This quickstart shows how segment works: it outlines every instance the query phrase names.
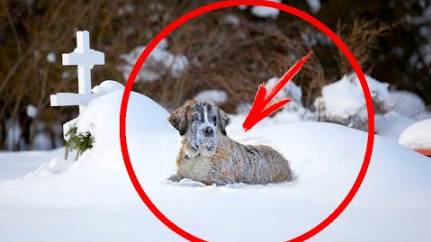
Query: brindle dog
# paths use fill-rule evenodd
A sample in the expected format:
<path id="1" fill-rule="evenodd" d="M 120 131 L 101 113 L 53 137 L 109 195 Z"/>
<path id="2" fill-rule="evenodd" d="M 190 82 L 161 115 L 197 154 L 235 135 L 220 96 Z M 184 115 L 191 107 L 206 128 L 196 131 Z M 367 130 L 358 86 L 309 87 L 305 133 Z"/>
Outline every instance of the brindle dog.
<path id="1" fill-rule="evenodd" d="M 273 149 L 267 146 L 261 145 L 254 146 L 241 144 L 232 140 L 227 136 L 226 127 L 230 121 L 229 116 L 212 103 L 205 101 L 195 101 L 193 100 L 186 103 L 172 113 L 168 120 L 179 132 L 182 137 L 182 144 L 177 159 L 177 174 L 170 177 L 170 180 L 177 181 L 186 178 L 192 179 L 208 185 L 213 184 L 222 185 L 232 183 L 261 184 L 284 182 L 292 180 L 292 173 L 287 160 L 279 153 Z"/>

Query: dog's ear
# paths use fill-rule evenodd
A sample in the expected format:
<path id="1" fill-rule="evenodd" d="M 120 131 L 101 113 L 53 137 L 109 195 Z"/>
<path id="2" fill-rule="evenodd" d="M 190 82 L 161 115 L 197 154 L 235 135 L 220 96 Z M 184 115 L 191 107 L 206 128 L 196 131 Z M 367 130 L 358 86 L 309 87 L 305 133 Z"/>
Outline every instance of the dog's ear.
<path id="1" fill-rule="evenodd" d="M 180 135 L 184 135 L 187 131 L 188 127 L 187 113 L 188 105 L 185 105 L 180 107 L 173 112 L 168 119 L 168 120 L 171 124 L 174 127 L 179 131 Z"/>
<path id="2" fill-rule="evenodd" d="M 228 134 L 226 132 L 226 126 L 230 123 L 230 119 L 226 113 L 220 109 L 218 109 L 218 117 L 220 129 L 222 134 L 224 135 Z"/>

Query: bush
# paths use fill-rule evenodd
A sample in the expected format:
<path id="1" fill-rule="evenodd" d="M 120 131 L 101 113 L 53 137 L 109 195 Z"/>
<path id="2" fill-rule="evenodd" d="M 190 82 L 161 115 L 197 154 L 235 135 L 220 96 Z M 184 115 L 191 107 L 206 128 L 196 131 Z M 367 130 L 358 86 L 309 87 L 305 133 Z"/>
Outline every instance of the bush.
<path id="1" fill-rule="evenodd" d="M 93 147 L 94 139 L 90 132 L 80 133 L 78 133 L 78 130 L 76 126 L 74 126 L 69 129 L 65 135 L 65 159 L 68 159 L 69 152 L 73 151 L 77 151 L 76 152 L 75 160 L 87 150 L 92 148 Z"/>

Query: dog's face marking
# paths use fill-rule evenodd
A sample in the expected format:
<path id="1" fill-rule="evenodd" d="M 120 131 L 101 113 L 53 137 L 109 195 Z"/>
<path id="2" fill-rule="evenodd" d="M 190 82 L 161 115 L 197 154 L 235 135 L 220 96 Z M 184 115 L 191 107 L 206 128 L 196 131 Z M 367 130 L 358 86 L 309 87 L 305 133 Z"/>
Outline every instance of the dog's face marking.
<path id="1" fill-rule="evenodd" d="M 205 156 L 210 156 L 214 154 L 217 148 L 218 138 L 219 135 L 226 135 L 225 128 L 229 122 L 229 118 L 227 115 L 211 102 L 203 101 L 190 101 L 173 112 L 169 118 L 169 120 L 173 126 L 177 129 L 186 141 L 190 152 L 191 153 L 187 155 L 196 156 L 200 155 Z"/>
<path id="2" fill-rule="evenodd" d="M 204 155 L 214 151 L 218 140 L 216 135 L 217 127 L 217 114 L 212 106 L 207 103 L 198 103 L 192 106 L 191 113 L 192 117 L 189 128 L 189 140 L 192 146 L 196 150 L 200 149 L 200 153 L 205 153 L 201 155 Z"/>

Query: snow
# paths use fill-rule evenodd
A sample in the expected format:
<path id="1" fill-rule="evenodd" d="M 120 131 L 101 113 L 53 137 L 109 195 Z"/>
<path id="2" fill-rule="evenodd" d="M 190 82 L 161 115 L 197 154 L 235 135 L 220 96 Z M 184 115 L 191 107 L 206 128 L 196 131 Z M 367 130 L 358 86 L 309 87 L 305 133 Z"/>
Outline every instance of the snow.
<path id="1" fill-rule="evenodd" d="M 258 6 L 253 6 L 251 9 L 251 13 L 256 16 L 262 18 L 271 18 L 276 19 L 279 14 L 280 11 L 278 9 L 270 7 Z M 280 2 L 280 0 L 269 0 L 275 2 Z"/>
<path id="2" fill-rule="evenodd" d="M 312 12 L 312 13 L 316 13 L 320 11 L 321 5 L 320 0 L 306 0 L 306 1 L 310 8 Z"/>
<path id="3" fill-rule="evenodd" d="M 337 123 L 358 129 L 365 130 L 369 127 L 367 125 L 368 119 L 365 98 L 359 81 L 356 75 L 353 72 L 352 74 L 343 76 L 341 79 L 333 83 L 328 84 L 322 88 L 322 96 L 318 97 L 314 102 L 315 112 L 318 120 L 323 121 L 327 121 Z M 378 81 L 370 76 L 366 75 L 366 79 L 370 90 L 374 106 L 374 112 L 379 115 L 386 113 L 392 109 L 389 101 L 389 84 Z"/>
<path id="4" fill-rule="evenodd" d="M 419 31 L 419 33 L 426 41 L 419 46 L 419 52 L 423 60 L 424 64 L 429 65 L 431 62 L 431 28 L 429 24 L 429 23 L 431 19 L 431 6 L 428 2 L 428 6 L 426 6 L 423 12 L 422 16 L 414 16 L 412 21 L 415 25 L 419 25 L 420 26 Z M 411 61 L 414 65 L 415 64 L 418 69 L 423 67 L 423 63 L 420 62 L 418 57 L 417 55 L 413 55 Z"/>
<path id="5" fill-rule="evenodd" d="M 399 143 L 411 149 L 425 149 L 430 150 L 431 148 L 431 119 L 428 119 L 415 123 L 409 127 L 401 134 L 399 139 Z"/>
<path id="6" fill-rule="evenodd" d="M 138 93 L 131 93 L 127 117 L 127 135 L 128 147 L 133 167 L 146 193 L 164 214 L 183 228 L 209 241 L 282 241 L 304 232 L 321 221 L 338 205 L 352 185 L 361 165 L 367 133 L 335 124 L 312 122 L 278 123 L 269 118 L 254 127 L 251 131 L 243 133 L 241 125 L 245 115 L 234 115 L 227 131 L 230 137 L 243 143 L 271 145 L 289 160 L 297 178 L 295 182 L 269 185 L 253 185 L 237 184 L 226 186 L 206 186 L 188 179 L 178 183 L 167 182 L 166 178 L 175 172 L 175 161 L 180 141 L 178 133 L 166 120 L 169 113 L 152 100 Z M 94 148 L 84 153 L 76 162 L 65 161 L 62 154 L 47 154 L 46 161 L 23 177 L 30 169 L 40 164 L 36 159 L 20 172 L 19 162 L 12 162 L 23 153 L 7 156 L 0 154 L 0 170 L 5 180 L 0 183 L 0 233 L 4 242 L 24 241 L 87 241 L 182 241 L 182 239 L 163 226 L 141 202 L 129 180 L 121 156 L 118 135 L 118 117 L 122 90 L 118 89 L 92 100 L 86 110 L 75 121 L 80 129 L 90 131 L 95 138 Z M 316 236 L 315 241 L 423 241 L 431 239 L 429 227 L 431 223 L 431 178 L 428 174 L 431 167 L 430 159 L 409 150 L 390 140 L 376 136 L 375 148 L 368 174 L 358 194 L 346 211 L 326 230 Z M 31 162 L 28 155 L 24 160 Z"/>
<path id="7" fill-rule="evenodd" d="M 77 118 L 65 123 L 63 126 L 63 130 L 67 131 L 74 126 L 78 126 L 78 133 L 83 134 L 87 132 L 92 132 L 94 128 L 93 116 L 89 116 L 90 112 L 86 112 L 85 114 L 81 115 Z M 91 92 L 97 97 L 100 97 L 104 95 L 112 93 L 116 91 L 121 91 L 125 88 L 122 84 L 112 80 L 107 80 L 92 88 Z M 93 112 L 97 113 L 101 112 L 99 116 L 100 117 L 104 118 L 103 113 L 103 108 L 100 110 L 92 108 Z M 103 100 L 102 98 L 97 100 Z"/>
<path id="8" fill-rule="evenodd" d="M 264 121 L 273 124 L 278 124 L 305 121 L 321 121 L 337 123 L 354 128 L 365 130 L 367 129 L 367 116 L 365 100 L 363 93 L 358 80 L 355 74 L 351 74 L 343 77 L 338 81 L 328 84 L 322 88 L 322 96 L 317 98 L 314 104 L 315 110 L 310 110 L 302 105 L 302 88 L 291 81 L 276 95 L 275 99 L 288 98 L 292 100 L 280 111 L 276 113 L 272 119 Z M 377 80 L 367 75 L 366 76 L 367 82 L 370 88 L 373 99 L 375 103 L 375 129 L 377 134 L 397 142 L 401 133 L 412 124 L 420 120 L 431 118 L 431 112 L 427 111 L 423 100 L 417 95 L 411 92 L 396 90 L 389 90 L 389 84 Z M 251 103 L 239 103 L 237 106 L 237 113 L 242 114 L 246 114 L 250 109 Z M 270 91 L 280 79 L 277 77 L 273 77 L 266 81 L 265 88 Z"/>
<path id="9" fill-rule="evenodd" d="M 426 111 L 426 106 L 423 100 L 416 94 L 412 92 L 406 91 L 391 91 L 389 94 L 389 99 L 388 101 L 393 110 L 406 117 L 412 118 L 416 118 L 422 113 Z"/>
<path id="10" fill-rule="evenodd" d="M 164 38 L 152 52 L 145 62 L 140 71 L 138 76 L 138 80 L 145 82 L 146 81 L 155 81 L 160 79 L 169 72 L 173 77 L 180 77 L 188 67 L 189 63 L 188 58 L 184 55 L 179 55 L 173 54 L 167 50 L 168 42 Z M 120 58 L 125 61 L 125 65 L 120 66 L 120 70 L 123 74 L 124 79 L 128 80 L 127 79 L 131 71 L 139 56 L 145 48 L 145 46 L 139 46 L 130 52 L 131 53 L 121 55 Z"/>
<path id="11" fill-rule="evenodd" d="M 279 123 L 294 122 L 315 120 L 315 115 L 309 110 L 302 106 L 302 91 L 301 87 L 291 80 L 275 95 L 274 101 L 279 100 L 283 98 L 288 98 L 291 100 L 280 112 L 276 114 L 272 120 L 275 123 Z M 265 84 L 265 88 L 268 90 L 272 90 L 280 79 L 279 77 L 273 77 L 268 80 Z M 247 112 L 242 113 L 248 113 L 248 109 Z"/>
<path id="12" fill-rule="evenodd" d="M 52 141 L 51 139 L 46 132 L 40 131 L 36 133 L 33 140 L 33 145 L 32 149 L 39 150 L 45 150 L 52 149 Z"/>
<path id="13" fill-rule="evenodd" d="M 35 106 L 31 105 L 27 105 L 26 112 L 28 117 L 33 118 L 35 118 L 38 112 L 38 110 Z"/>
<path id="14" fill-rule="evenodd" d="M 56 56 L 54 52 L 50 52 L 49 54 L 48 52 L 46 59 L 47 57 L 47 61 L 50 63 L 55 63 L 56 59 Z"/>
<path id="15" fill-rule="evenodd" d="M 395 141 L 397 141 L 403 131 L 415 122 L 416 120 L 401 115 L 395 111 L 391 111 L 387 113 L 382 115 L 375 115 L 375 129 L 377 134 L 384 137 L 389 138 Z"/>
<path id="16" fill-rule="evenodd" d="M 133 14 L 135 12 L 135 8 L 132 4 L 128 3 L 126 4 L 125 5 L 120 7 L 119 9 L 118 7 L 118 14 L 121 16 L 127 15 L 129 14 Z"/>
<path id="17" fill-rule="evenodd" d="M 205 101 L 203 100 L 215 102 L 213 103 L 218 104 L 219 104 L 223 103 L 227 101 L 228 97 L 226 92 L 222 90 L 204 90 L 206 91 L 202 91 L 195 96 L 194 99 L 196 100 Z"/>
<path id="18" fill-rule="evenodd" d="M 64 71 L 63 71 L 61 75 L 61 78 L 64 79 L 68 79 L 70 76 L 70 72 Z"/>
<path id="19" fill-rule="evenodd" d="M 327 115 L 340 117 L 341 118 L 348 118 L 348 117 L 359 113 L 365 117 L 366 115 L 366 105 L 365 100 L 361 86 L 356 74 L 350 74 L 352 75 L 347 75 L 338 81 L 327 85 L 323 87 L 322 92 L 323 102 L 324 102 Z M 380 102 L 383 102 L 388 99 L 389 92 L 387 83 L 380 82 L 369 76 L 365 76 L 373 98 Z"/>
<path id="20" fill-rule="evenodd" d="M 421 113 L 417 116 L 417 120 L 420 120 L 431 119 L 431 113 L 430 111 L 426 111 L 422 113 Z"/>
<path id="21" fill-rule="evenodd" d="M 51 151 L 32 151 L 10 152 L 0 152 L 0 181 L 14 178 L 23 176 L 36 169 L 40 165 L 46 162 L 52 158 L 63 154 L 63 148 Z"/>
<path id="22" fill-rule="evenodd" d="M 223 17 L 222 22 L 230 25 L 236 27 L 240 25 L 240 20 L 238 16 L 232 14 L 228 14 Z"/>
<path id="23" fill-rule="evenodd" d="M 250 103 L 245 102 L 241 102 L 237 104 L 236 109 L 236 113 L 241 114 L 246 114 L 250 111 L 252 104 Z"/>
<path id="24" fill-rule="evenodd" d="M 20 125 L 16 120 L 10 119 L 6 121 L 6 128 L 7 132 L 6 135 L 6 139 L 5 146 L 7 150 L 11 150 L 13 149 L 15 145 L 24 145 L 21 138 L 22 132 L 21 126 Z"/>
<path id="25" fill-rule="evenodd" d="M 92 88 L 91 92 L 99 96 L 118 90 L 122 90 L 123 89 L 123 85 L 122 84 L 112 80 L 105 80 L 100 84 Z"/>
<path id="26" fill-rule="evenodd" d="M 431 117 L 426 109 L 424 101 L 417 95 L 411 92 L 396 90 L 389 90 L 389 84 L 377 80 L 367 75 L 366 78 L 373 99 L 375 115 L 375 131 L 379 135 L 397 142 L 404 130 L 417 121 Z M 350 74 L 333 83 L 328 84 L 322 88 L 322 96 L 316 99 L 315 104 L 316 112 L 312 114 L 307 110 L 305 110 L 306 117 L 312 118 L 313 114 L 320 120 L 338 123 L 354 128 L 366 130 L 368 120 L 365 99 L 358 79 L 355 74 Z"/>
<path id="27" fill-rule="evenodd" d="M 302 98 L 302 92 L 301 88 L 292 81 L 290 80 L 280 91 L 275 97 L 275 99 L 289 98 L 294 100 L 295 101 L 300 103 Z M 272 90 L 280 79 L 279 77 L 275 77 L 271 78 L 266 82 L 265 87 L 268 90 Z"/>

